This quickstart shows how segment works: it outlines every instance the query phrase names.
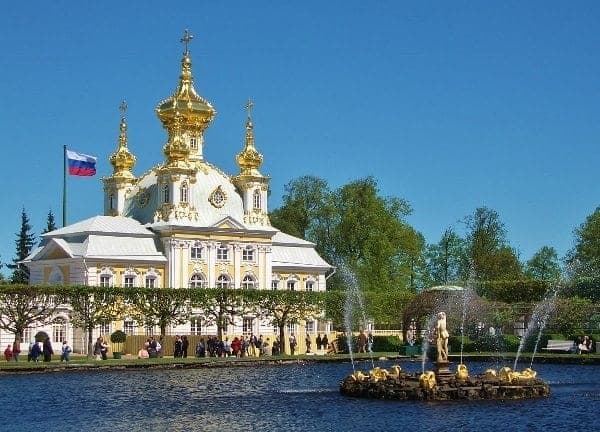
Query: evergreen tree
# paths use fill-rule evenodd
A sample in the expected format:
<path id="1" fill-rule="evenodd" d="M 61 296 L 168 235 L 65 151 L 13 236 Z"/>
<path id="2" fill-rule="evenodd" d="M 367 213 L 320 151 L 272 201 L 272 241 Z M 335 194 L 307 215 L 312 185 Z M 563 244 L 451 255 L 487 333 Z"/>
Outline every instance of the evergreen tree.
<path id="1" fill-rule="evenodd" d="M 42 235 L 43 234 L 53 231 L 57 229 L 55 222 L 55 217 L 51 209 L 49 212 L 47 216 L 46 228 L 42 231 Z"/>
<path id="2" fill-rule="evenodd" d="M 13 273 L 11 277 L 11 283 L 18 284 L 25 284 L 29 283 L 29 269 L 22 263 L 19 262 L 23 260 L 30 254 L 34 244 L 34 236 L 31 231 L 32 227 L 29 222 L 29 219 L 23 207 L 21 218 L 21 227 L 15 242 L 16 246 L 16 257 L 13 261 L 14 264 L 7 266 L 13 270 Z"/>

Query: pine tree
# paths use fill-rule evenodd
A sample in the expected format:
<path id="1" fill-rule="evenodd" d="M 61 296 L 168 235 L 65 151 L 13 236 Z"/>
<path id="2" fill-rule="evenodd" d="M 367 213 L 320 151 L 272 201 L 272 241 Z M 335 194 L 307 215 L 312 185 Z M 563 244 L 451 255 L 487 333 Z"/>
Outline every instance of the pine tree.
<path id="1" fill-rule="evenodd" d="M 16 258 L 13 260 L 14 264 L 7 266 L 13 270 L 13 273 L 11 277 L 11 283 L 20 284 L 27 284 L 29 281 L 29 269 L 22 263 L 19 262 L 23 260 L 30 254 L 33 247 L 35 238 L 31 231 L 32 227 L 29 222 L 29 219 L 23 207 L 21 218 L 21 227 L 15 242 L 16 246 Z"/>
<path id="2" fill-rule="evenodd" d="M 44 234 L 53 231 L 57 229 L 55 222 L 55 217 L 51 209 L 49 212 L 47 216 L 47 220 L 46 227 L 42 232 L 42 234 Z"/>

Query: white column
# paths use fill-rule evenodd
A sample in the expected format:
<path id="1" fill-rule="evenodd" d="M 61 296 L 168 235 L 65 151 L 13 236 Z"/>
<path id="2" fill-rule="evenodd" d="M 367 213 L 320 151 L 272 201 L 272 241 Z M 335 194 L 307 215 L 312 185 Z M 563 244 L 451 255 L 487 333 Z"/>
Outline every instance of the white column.
<path id="1" fill-rule="evenodd" d="M 241 255 L 242 245 L 236 243 L 232 243 L 231 245 L 233 252 L 233 262 L 232 262 L 234 270 L 234 288 L 241 288 Z"/>
<path id="2" fill-rule="evenodd" d="M 216 242 L 207 242 L 206 246 L 207 250 L 207 277 L 208 287 L 212 288 L 216 287 L 216 277 L 215 273 L 216 259 Z"/>
<path id="3" fill-rule="evenodd" d="M 273 276 L 272 269 L 272 247 L 268 246 L 264 248 L 264 264 L 263 268 L 264 282 L 264 289 L 271 289 L 271 284 Z M 285 289 L 285 287 L 280 287 L 280 289 Z"/>

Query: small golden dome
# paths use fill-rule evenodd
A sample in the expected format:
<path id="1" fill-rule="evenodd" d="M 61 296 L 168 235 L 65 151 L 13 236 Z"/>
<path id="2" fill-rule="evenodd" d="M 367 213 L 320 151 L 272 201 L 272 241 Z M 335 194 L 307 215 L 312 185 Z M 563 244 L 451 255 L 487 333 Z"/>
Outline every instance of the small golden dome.
<path id="1" fill-rule="evenodd" d="M 263 161 L 263 156 L 259 153 L 254 144 L 255 141 L 254 136 L 252 118 L 251 120 L 250 111 L 253 106 L 252 102 L 248 101 L 246 107 L 248 111 L 248 115 L 246 123 L 245 146 L 243 150 L 236 156 L 236 160 L 241 170 L 240 175 L 262 176 L 258 170 Z"/>
<path id="2" fill-rule="evenodd" d="M 127 122 L 124 114 L 127 106 L 124 101 L 119 108 L 123 113 L 120 124 L 119 144 L 117 151 L 110 156 L 110 162 L 113 167 L 113 177 L 116 177 L 133 179 L 134 177 L 131 171 L 136 162 L 136 158 L 129 150 L 127 144 Z"/>

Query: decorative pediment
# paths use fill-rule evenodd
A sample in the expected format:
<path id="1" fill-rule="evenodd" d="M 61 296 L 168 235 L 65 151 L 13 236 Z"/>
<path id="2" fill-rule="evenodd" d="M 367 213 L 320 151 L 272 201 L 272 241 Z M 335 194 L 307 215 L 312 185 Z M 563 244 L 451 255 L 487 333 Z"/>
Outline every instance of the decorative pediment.
<path id="1" fill-rule="evenodd" d="M 33 259 L 34 261 L 73 258 L 72 253 L 68 245 L 64 240 L 58 239 L 51 239 L 48 243 Z"/>
<path id="2" fill-rule="evenodd" d="M 214 224 L 213 227 L 221 229 L 234 230 L 245 229 L 245 227 L 239 222 L 233 218 L 229 216 L 227 216 Z"/>

